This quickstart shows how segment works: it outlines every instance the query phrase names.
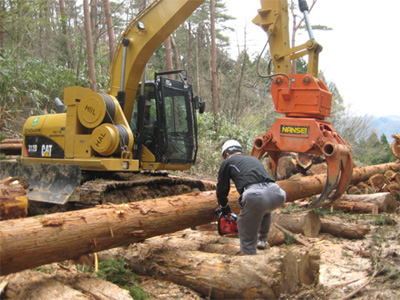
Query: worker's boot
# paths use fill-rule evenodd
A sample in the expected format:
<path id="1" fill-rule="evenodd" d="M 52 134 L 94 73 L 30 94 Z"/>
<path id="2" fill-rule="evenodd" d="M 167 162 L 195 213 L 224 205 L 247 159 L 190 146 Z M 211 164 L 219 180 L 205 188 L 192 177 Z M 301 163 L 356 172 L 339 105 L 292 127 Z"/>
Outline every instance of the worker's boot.
<path id="1" fill-rule="evenodd" d="M 271 248 L 270 247 L 270 245 L 264 240 L 258 240 L 257 245 L 257 249 L 262 250 Z"/>

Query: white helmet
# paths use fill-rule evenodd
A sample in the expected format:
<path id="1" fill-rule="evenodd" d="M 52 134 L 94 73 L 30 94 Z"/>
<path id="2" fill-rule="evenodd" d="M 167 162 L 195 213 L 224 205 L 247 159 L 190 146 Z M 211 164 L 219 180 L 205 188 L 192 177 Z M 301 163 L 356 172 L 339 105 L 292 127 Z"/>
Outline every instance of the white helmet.
<path id="1" fill-rule="evenodd" d="M 229 140 L 225 142 L 222 147 L 222 155 L 230 148 L 234 148 L 234 150 L 241 151 L 242 151 L 242 149 L 241 145 L 238 141 L 234 140 Z"/>

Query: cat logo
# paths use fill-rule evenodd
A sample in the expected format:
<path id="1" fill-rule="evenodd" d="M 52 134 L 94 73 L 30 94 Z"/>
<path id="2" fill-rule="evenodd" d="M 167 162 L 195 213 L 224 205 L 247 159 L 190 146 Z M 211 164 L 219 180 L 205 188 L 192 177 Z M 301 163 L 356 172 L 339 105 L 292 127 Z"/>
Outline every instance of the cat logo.
<path id="1" fill-rule="evenodd" d="M 41 156 L 44 157 L 51 157 L 52 147 L 54 145 L 42 145 L 41 150 Z"/>
<path id="2" fill-rule="evenodd" d="M 295 126 L 285 125 L 281 125 L 280 129 L 280 133 L 283 134 L 300 135 L 304 136 L 308 136 L 309 132 L 309 126 Z"/>

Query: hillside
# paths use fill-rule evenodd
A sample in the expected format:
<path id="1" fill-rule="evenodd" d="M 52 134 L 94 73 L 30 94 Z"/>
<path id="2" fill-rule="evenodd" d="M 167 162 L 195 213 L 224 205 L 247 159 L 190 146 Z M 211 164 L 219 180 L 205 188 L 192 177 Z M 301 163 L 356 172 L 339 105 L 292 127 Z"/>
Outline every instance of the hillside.
<path id="1" fill-rule="evenodd" d="M 400 115 L 393 115 L 389 116 L 385 116 L 376 118 L 374 123 L 373 125 L 376 129 L 379 137 L 383 134 L 385 134 L 388 140 L 389 144 L 391 144 L 393 140 L 394 139 L 390 136 L 395 133 L 400 133 Z"/>

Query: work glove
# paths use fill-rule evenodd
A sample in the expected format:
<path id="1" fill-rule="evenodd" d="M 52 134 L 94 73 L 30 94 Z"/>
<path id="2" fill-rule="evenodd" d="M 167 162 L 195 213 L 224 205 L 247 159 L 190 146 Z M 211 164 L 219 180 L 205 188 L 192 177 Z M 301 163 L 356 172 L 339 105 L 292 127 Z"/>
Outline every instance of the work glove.
<path id="1" fill-rule="evenodd" d="M 220 205 L 220 208 L 223 215 L 229 215 L 231 213 L 231 209 L 228 203 L 227 203 L 225 207 L 224 205 L 224 207 Z"/>

